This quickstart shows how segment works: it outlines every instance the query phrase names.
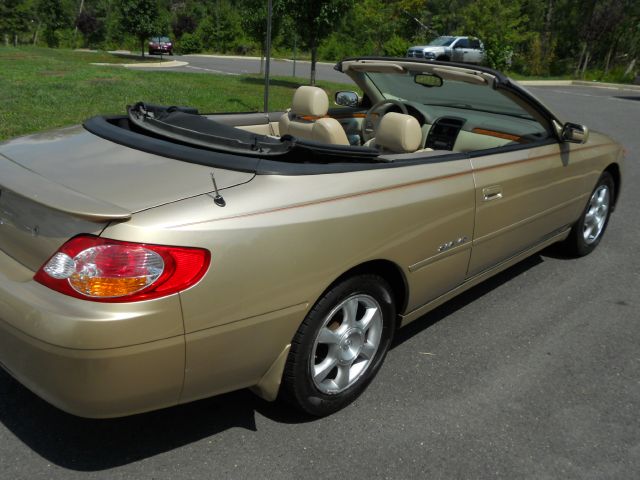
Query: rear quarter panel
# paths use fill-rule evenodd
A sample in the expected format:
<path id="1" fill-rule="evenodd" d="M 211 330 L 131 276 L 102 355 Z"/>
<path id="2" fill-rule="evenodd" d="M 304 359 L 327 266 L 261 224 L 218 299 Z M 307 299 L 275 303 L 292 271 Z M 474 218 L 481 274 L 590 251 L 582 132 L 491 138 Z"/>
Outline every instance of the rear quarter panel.
<path id="1" fill-rule="evenodd" d="M 186 331 L 191 332 L 224 324 L 305 302 L 313 303 L 334 280 L 352 267 L 372 259 L 386 259 L 395 263 L 404 271 L 410 286 L 420 287 L 409 273 L 409 267 L 436 256 L 441 243 L 462 236 L 471 238 L 475 205 L 473 180 L 468 159 L 435 164 L 323 175 L 299 176 L 259 175 L 251 182 L 223 192 L 227 207 L 216 207 L 211 197 L 204 195 L 136 214 L 131 221 L 110 225 L 103 234 L 107 237 L 124 240 L 204 247 L 212 251 L 212 267 L 200 284 L 182 294 Z M 459 280 L 457 276 L 449 282 L 446 275 L 433 284 L 434 291 L 423 290 L 409 299 L 409 309 L 422 301 L 422 297 L 436 296 Z"/>
<path id="2" fill-rule="evenodd" d="M 209 248 L 212 254 L 211 269 L 199 284 L 180 294 L 186 334 L 187 367 L 184 398 L 192 399 L 256 384 L 290 341 L 310 308 L 333 281 L 351 268 L 369 260 L 384 259 L 395 263 L 406 278 L 410 291 L 406 309 L 414 309 L 462 282 L 468 265 L 475 207 L 473 179 L 469 161 L 465 159 L 433 164 L 335 174 L 306 176 L 259 175 L 251 182 L 223 191 L 227 207 L 217 207 L 210 196 L 204 195 L 136 214 L 130 221 L 109 226 L 103 235 L 114 239 Z M 437 253 L 441 243 L 465 236 L 468 241 L 449 252 Z"/>

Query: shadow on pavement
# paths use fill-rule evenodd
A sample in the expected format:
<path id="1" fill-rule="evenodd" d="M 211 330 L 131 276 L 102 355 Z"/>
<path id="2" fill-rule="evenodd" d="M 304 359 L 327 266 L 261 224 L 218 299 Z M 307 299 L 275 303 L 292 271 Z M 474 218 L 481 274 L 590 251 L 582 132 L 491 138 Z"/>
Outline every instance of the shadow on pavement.
<path id="1" fill-rule="evenodd" d="M 64 468 L 77 471 L 100 471 L 142 460 L 192 443 L 232 428 L 240 428 L 250 431 L 256 431 L 255 412 L 275 421 L 290 423 L 299 423 L 313 420 L 284 405 L 265 402 L 247 390 L 243 390 L 220 396 L 158 411 L 123 418 L 100 420 L 85 419 L 68 414 L 50 405 L 25 388 L 6 373 L 0 369 L 0 421 L 19 439 L 31 449 L 48 461 Z"/>
<path id="2" fill-rule="evenodd" d="M 544 261 L 540 254 L 535 254 L 472 288 L 457 296 L 401 329 L 397 333 L 391 348 L 396 348 L 417 334 L 427 329 L 458 310 L 472 303 L 486 294 Z"/>
<path id="3" fill-rule="evenodd" d="M 247 390 L 243 390 L 163 410 L 118 419 L 96 420 L 79 418 L 61 411 L 45 402 L 21 385 L 0 369 L 0 420 L 17 438 L 42 457 L 61 467 L 78 471 L 99 471 L 127 464 L 184 446 L 232 428 L 241 428 L 250 431 L 257 431 L 255 419 L 256 413 L 277 422 L 292 424 L 311 422 L 317 419 L 300 413 L 284 404 L 265 402 Z M 415 335 L 427 329 L 447 316 L 515 277 L 544 261 L 539 255 L 534 255 L 453 299 L 398 332 L 392 348 L 396 348 Z"/>

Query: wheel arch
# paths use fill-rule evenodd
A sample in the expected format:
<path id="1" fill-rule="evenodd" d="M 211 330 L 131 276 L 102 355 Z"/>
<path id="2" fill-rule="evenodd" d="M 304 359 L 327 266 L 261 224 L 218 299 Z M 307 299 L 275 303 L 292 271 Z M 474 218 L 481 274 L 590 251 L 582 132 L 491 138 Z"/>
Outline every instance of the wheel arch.
<path id="1" fill-rule="evenodd" d="M 347 278 L 355 275 L 370 274 L 379 275 L 387 281 L 392 290 L 393 299 L 396 306 L 396 314 L 403 313 L 408 302 L 409 287 L 404 272 L 395 262 L 383 259 L 377 259 L 364 262 L 352 267 L 333 280 L 320 295 L 318 299 L 322 298 L 333 286 Z M 283 350 L 258 383 L 250 388 L 255 394 L 268 401 L 274 401 L 280 393 L 283 376 L 291 345 L 287 344 Z M 399 325 L 400 316 L 398 315 L 396 327 Z"/>
<path id="2" fill-rule="evenodd" d="M 612 204 L 612 211 L 615 210 L 618 200 L 620 194 L 621 184 L 621 176 L 620 167 L 617 163 L 613 163 L 606 167 L 604 171 L 609 173 L 612 177 L 614 182 L 614 196 Z"/>
<path id="3" fill-rule="evenodd" d="M 377 274 L 386 280 L 391 287 L 397 313 L 403 313 L 407 306 L 409 290 L 408 283 L 405 275 L 401 268 L 393 261 L 382 259 L 368 261 L 355 266 L 346 271 L 338 277 L 329 285 L 325 291 L 329 290 L 332 286 L 348 277 L 361 274 Z"/>

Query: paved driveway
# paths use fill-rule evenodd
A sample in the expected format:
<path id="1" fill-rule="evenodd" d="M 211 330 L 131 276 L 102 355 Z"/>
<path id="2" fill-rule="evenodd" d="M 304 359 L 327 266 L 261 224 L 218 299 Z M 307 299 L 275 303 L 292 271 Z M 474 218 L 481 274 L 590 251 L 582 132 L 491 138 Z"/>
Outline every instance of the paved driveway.
<path id="1" fill-rule="evenodd" d="M 380 478 L 633 479 L 640 473 L 640 239 L 639 93 L 579 87 L 530 88 L 568 120 L 583 122 L 620 140 L 629 151 L 623 197 L 599 248 L 589 257 L 569 261 L 550 248 L 469 291 L 401 331 L 379 375 L 358 402 L 330 417 L 318 420 L 303 417 L 285 407 L 264 402 L 243 391 L 171 409 L 118 420 L 96 421 L 79 419 L 55 410 L 0 371 L 0 479 L 148 478 L 163 479 L 262 478 Z"/>
<path id="2" fill-rule="evenodd" d="M 176 55 L 171 57 L 164 57 L 175 60 L 188 62 L 188 65 L 172 69 L 162 69 L 200 73 L 210 73 L 234 75 L 245 74 L 260 74 L 260 58 L 250 57 L 241 57 L 194 55 L 188 55 L 180 56 Z M 351 83 L 350 79 L 345 75 L 333 69 L 334 63 L 317 63 L 317 79 L 338 82 Z M 294 61 L 274 59 L 271 63 L 271 76 L 294 76 Z M 304 79 L 310 79 L 310 61 L 296 61 L 295 66 L 295 76 Z"/>

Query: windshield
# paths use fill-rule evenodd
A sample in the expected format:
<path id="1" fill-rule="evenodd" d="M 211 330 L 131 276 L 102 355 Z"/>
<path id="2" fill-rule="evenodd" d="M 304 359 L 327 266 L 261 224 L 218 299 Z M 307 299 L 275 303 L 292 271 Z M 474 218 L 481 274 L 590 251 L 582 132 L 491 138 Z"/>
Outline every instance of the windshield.
<path id="1" fill-rule="evenodd" d="M 518 105 L 497 91 L 485 85 L 478 85 L 460 81 L 445 79 L 441 87 L 427 87 L 414 82 L 415 72 L 407 72 L 402 74 L 392 73 L 378 73 L 368 72 L 367 75 L 386 99 L 396 99 L 418 103 L 424 105 L 450 107 L 460 109 L 481 111 L 532 119 L 530 115 Z"/>
<path id="2" fill-rule="evenodd" d="M 455 40 L 455 37 L 443 36 L 441 36 L 431 41 L 428 45 L 431 46 L 450 46 L 453 41 Z"/>

